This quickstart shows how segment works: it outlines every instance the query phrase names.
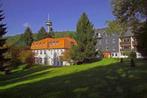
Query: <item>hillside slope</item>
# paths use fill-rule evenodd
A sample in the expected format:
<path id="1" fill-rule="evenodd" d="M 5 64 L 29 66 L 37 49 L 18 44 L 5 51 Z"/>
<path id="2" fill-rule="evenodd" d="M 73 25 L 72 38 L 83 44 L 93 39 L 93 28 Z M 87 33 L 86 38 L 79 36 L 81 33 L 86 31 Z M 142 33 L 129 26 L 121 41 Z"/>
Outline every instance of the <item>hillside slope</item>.
<path id="1" fill-rule="evenodd" d="M 8 46 L 21 46 L 19 47 L 23 46 L 21 47 L 25 46 L 25 42 L 21 39 L 21 34 L 19 34 L 17 35 L 5 37 L 7 38 L 6 42 Z M 54 34 L 55 38 L 58 38 L 68 36 L 73 36 L 71 37 L 76 38 L 75 33 L 72 31 L 67 31 L 63 32 L 54 32 L 55 36 Z M 33 35 L 33 39 L 36 40 L 37 39 L 36 36 L 37 38 L 37 33 L 34 33 Z"/>

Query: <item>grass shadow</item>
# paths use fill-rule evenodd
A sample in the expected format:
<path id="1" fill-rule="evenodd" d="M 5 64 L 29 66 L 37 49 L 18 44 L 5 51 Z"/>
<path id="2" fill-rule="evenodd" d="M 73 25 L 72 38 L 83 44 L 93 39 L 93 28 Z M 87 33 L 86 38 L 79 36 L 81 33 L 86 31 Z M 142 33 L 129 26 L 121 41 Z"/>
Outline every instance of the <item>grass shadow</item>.
<path id="1" fill-rule="evenodd" d="M 16 86 L 18 87 L 8 89 L 0 92 L 0 96 L 3 98 L 147 98 L 147 93 L 146 95 L 147 89 L 147 77 L 146 79 L 147 73 L 147 66 L 142 66 L 145 68 L 141 68 L 140 66 L 133 68 L 129 67 L 128 63 L 114 63 L 116 64 L 111 64 L 108 66 L 104 66 L 92 68 L 91 69 L 67 75 L 59 76 L 52 78 L 42 80 L 34 83 L 29 83 L 24 85 Z"/>

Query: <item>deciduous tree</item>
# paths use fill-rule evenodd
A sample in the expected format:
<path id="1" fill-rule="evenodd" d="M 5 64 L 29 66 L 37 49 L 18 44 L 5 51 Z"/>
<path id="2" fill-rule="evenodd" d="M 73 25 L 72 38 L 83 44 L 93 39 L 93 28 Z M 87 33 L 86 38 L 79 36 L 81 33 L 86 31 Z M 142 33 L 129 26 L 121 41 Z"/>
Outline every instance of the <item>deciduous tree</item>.
<path id="1" fill-rule="evenodd" d="M 128 29 L 130 29 L 135 36 L 137 40 L 138 44 L 138 51 L 140 51 L 143 55 L 147 55 L 147 43 L 146 45 L 147 37 L 147 31 L 146 33 L 147 29 L 147 8 L 146 3 L 147 5 L 147 0 L 112 0 L 113 13 L 115 17 L 116 15 L 116 20 L 120 22 L 118 23 L 127 23 Z"/>

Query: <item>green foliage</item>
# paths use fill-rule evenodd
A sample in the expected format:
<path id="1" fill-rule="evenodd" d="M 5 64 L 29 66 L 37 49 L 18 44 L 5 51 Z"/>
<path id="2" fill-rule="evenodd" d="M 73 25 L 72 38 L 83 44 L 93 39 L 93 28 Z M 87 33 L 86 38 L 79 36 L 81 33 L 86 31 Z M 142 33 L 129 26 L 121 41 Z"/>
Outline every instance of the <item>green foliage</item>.
<path id="1" fill-rule="evenodd" d="M 54 31 L 50 31 L 49 33 L 49 37 L 54 38 L 55 36 L 55 35 Z"/>
<path id="2" fill-rule="evenodd" d="M 21 37 L 21 35 L 15 35 L 13 36 L 9 36 L 5 38 L 7 38 L 6 43 L 8 47 L 10 47 L 14 45 L 19 41 L 21 40 L 19 40 Z"/>
<path id="3" fill-rule="evenodd" d="M 71 60 L 71 55 L 69 50 L 67 50 L 63 52 L 62 56 L 60 56 L 60 59 L 63 61 L 69 61 L 67 62 L 72 63 Z"/>
<path id="4" fill-rule="evenodd" d="M 31 50 L 27 49 L 23 49 L 20 53 L 18 59 L 23 63 L 29 65 L 27 67 L 29 68 L 33 65 L 34 61 L 34 55 Z"/>
<path id="5" fill-rule="evenodd" d="M 147 5 L 147 0 L 112 0 L 113 13 L 116 17 L 118 22 L 119 21 L 121 23 L 126 23 L 128 27 L 127 29 L 131 30 L 134 34 L 136 38 L 138 43 L 138 47 L 137 47 L 140 53 L 141 51 L 142 55 L 147 55 L 147 46 L 145 42 L 147 41 L 147 36 L 143 36 L 146 35 L 147 25 L 147 10 L 146 3 Z"/>
<path id="6" fill-rule="evenodd" d="M 84 63 L 92 59 L 93 57 L 94 59 L 96 55 L 95 54 L 96 50 L 95 47 L 96 43 L 96 39 L 94 35 L 94 30 L 93 26 L 89 20 L 86 14 L 87 13 L 83 13 L 80 18 L 77 24 L 76 39 L 78 45 L 74 47 L 73 46 L 72 54 L 72 58 L 76 63 L 80 62 L 78 63 Z"/>
<path id="7" fill-rule="evenodd" d="M 129 58 L 133 58 L 132 59 L 136 58 L 136 52 L 132 51 L 131 51 L 129 55 Z"/>
<path id="8" fill-rule="evenodd" d="M 83 61 L 83 59 L 81 59 L 83 55 L 82 54 L 81 52 L 79 55 L 79 51 L 80 51 L 78 46 L 74 46 L 70 49 L 70 53 L 69 51 L 72 61 L 73 59 L 75 64 L 82 63 Z"/>
<path id="9" fill-rule="evenodd" d="M 129 55 L 129 57 L 131 60 L 130 59 L 131 64 L 130 65 L 131 67 L 135 67 L 136 66 L 135 63 L 136 56 L 136 52 L 132 51 L 131 51 Z"/>
<path id="10" fill-rule="evenodd" d="M 33 41 L 33 34 L 31 29 L 29 28 L 31 27 L 27 27 L 25 30 L 24 34 L 22 35 L 22 39 L 20 40 L 24 40 L 23 41 L 26 46 L 31 46 L 31 45 Z"/>
<path id="11" fill-rule="evenodd" d="M 11 60 L 11 68 L 14 69 L 21 64 L 23 63 L 19 60 L 20 51 L 21 53 L 22 49 L 23 48 L 19 47 L 11 46 L 8 52 L 8 55 Z"/>
<path id="12" fill-rule="evenodd" d="M 140 28 L 137 32 L 136 30 L 136 34 L 138 43 L 138 49 L 142 54 L 146 56 L 147 54 L 147 43 L 146 45 L 147 39 L 147 32 L 146 34 L 147 28 L 147 23 L 142 23 L 144 24 L 141 24 Z"/>
<path id="13" fill-rule="evenodd" d="M 106 32 L 111 35 L 111 34 L 116 33 L 120 35 L 121 36 L 123 36 L 124 32 L 126 32 L 127 28 L 127 25 L 123 23 L 121 23 L 115 20 L 111 20 L 113 21 L 107 21 L 108 27 L 106 28 Z"/>
<path id="14" fill-rule="evenodd" d="M 55 35 L 53 36 L 56 38 L 58 38 L 70 36 L 75 39 L 76 35 L 75 32 L 71 31 L 65 31 L 63 32 L 54 32 Z"/>
<path id="15" fill-rule="evenodd" d="M 25 47 L 19 47 L 14 46 L 10 47 L 10 48 L 7 55 L 10 59 L 11 61 L 10 60 L 11 66 L 10 65 L 11 69 L 15 69 L 21 65 L 22 64 L 26 64 L 26 67 L 29 68 L 31 67 L 34 62 L 34 55 L 30 49 Z"/>
<path id="16" fill-rule="evenodd" d="M 39 40 L 44 38 L 49 37 L 49 35 L 46 31 L 44 27 L 41 27 L 37 35 L 37 39 L 35 40 Z"/>
<path id="17" fill-rule="evenodd" d="M 9 59 L 8 60 L 5 56 L 5 54 L 8 50 L 7 46 L 6 45 L 6 38 L 5 40 L 4 36 L 6 33 L 6 27 L 5 26 L 7 25 L 3 24 L 4 15 L 3 17 L 3 12 L 4 11 L 0 10 L 0 71 L 6 72 L 4 73 L 7 74 L 10 72 L 9 67 L 9 63 L 8 65 Z"/>

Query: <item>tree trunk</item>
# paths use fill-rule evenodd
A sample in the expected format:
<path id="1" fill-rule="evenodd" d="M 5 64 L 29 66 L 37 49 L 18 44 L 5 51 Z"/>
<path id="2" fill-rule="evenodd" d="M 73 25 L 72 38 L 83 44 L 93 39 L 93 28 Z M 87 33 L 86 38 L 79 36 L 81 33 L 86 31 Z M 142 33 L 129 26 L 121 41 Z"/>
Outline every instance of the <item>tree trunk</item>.
<path id="1" fill-rule="evenodd" d="M 135 62 L 133 58 L 131 58 L 131 65 L 129 66 L 134 67 L 136 66 L 135 63 Z"/>

